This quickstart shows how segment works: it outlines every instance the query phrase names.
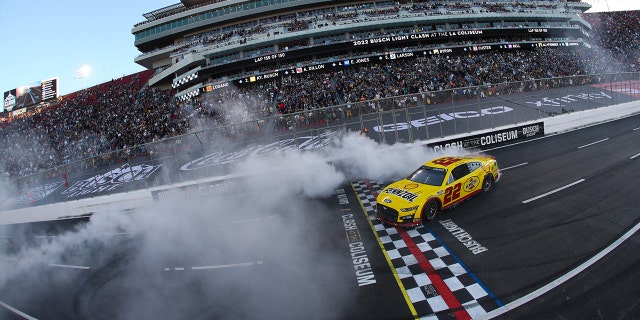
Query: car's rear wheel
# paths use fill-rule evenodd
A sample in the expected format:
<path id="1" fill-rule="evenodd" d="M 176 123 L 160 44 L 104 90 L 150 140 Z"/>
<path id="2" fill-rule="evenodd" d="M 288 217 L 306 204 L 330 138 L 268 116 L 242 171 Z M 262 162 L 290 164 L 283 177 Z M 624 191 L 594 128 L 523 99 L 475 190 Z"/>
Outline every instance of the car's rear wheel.
<path id="1" fill-rule="evenodd" d="M 492 190 L 494 188 L 495 182 L 494 178 L 492 174 L 488 174 L 484 177 L 482 185 L 482 191 L 484 192 L 488 192 Z"/>
<path id="2" fill-rule="evenodd" d="M 423 219 L 425 219 L 429 221 L 434 220 L 436 216 L 440 210 L 440 207 L 437 201 L 433 200 L 427 202 L 424 207 L 423 210 Z"/>

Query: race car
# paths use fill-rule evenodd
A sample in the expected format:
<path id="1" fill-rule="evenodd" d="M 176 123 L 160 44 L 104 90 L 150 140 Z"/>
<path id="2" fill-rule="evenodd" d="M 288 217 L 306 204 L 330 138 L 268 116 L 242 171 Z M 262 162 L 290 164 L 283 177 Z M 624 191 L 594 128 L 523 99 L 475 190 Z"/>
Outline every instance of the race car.
<path id="1" fill-rule="evenodd" d="M 425 163 L 405 179 L 389 184 L 377 195 L 376 218 L 383 223 L 403 227 L 414 227 L 422 224 L 423 219 L 433 220 L 439 212 L 456 206 L 476 194 L 492 190 L 500 177 L 500 173 L 497 162 L 493 157 L 482 155 L 468 155 L 470 156 L 443 157 L 437 158 Z"/>

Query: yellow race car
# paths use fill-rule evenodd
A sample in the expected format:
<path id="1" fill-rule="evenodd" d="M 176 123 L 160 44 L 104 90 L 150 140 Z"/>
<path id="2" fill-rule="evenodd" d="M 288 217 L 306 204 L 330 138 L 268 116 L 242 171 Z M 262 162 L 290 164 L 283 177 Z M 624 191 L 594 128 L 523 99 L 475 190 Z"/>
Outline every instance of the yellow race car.
<path id="1" fill-rule="evenodd" d="M 412 227 L 422 224 L 423 219 L 433 220 L 440 211 L 456 206 L 465 200 L 478 193 L 491 191 L 500 177 L 500 173 L 497 162 L 493 157 L 482 155 L 471 155 L 456 157 L 441 157 L 425 163 L 408 177 L 387 186 L 377 195 L 376 218 L 382 222 L 396 226 L 407 227 Z"/>

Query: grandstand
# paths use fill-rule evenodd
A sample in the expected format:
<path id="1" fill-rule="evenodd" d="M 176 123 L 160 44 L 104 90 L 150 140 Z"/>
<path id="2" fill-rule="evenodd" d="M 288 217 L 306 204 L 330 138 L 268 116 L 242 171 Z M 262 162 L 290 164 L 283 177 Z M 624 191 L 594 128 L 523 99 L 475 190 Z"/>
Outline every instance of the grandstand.
<path id="1" fill-rule="evenodd" d="M 437 54 L 460 54 L 498 50 L 529 50 L 541 47 L 585 47 L 592 27 L 581 16 L 591 5 L 578 1 L 530 1 L 524 2 L 509 0 L 479 1 L 343 1 L 312 0 L 186 1 L 144 14 L 146 20 L 135 25 L 132 30 L 136 47 L 143 53 L 134 60 L 139 64 L 155 72 L 149 85 L 161 87 L 173 86 L 177 91 L 176 96 L 186 100 L 205 92 L 233 84 L 238 85 L 316 70 L 333 70 L 392 59 L 418 59 Z"/>
<path id="2" fill-rule="evenodd" d="M 146 20 L 134 26 L 135 44 L 142 54 L 134 60 L 149 70 L 104 83 L 31 108 L 25 114 L 0 119 L 0 168 L 4 176 L 13 179 L 48 170 L 48 176 L 61 175 L 63 165 L 74 163 L 76 170 L 91 170 L 103 164 L 117 165 L 119 156 L 125 149 L 127 159 L 148 156 L 153 142 L 200 130 L 217 130 L 227 137 L 255 135 L 268 123 L 276 130 L 286 131 L 292 128 L 335 122 L 360 112 L 356 104 L 367 106 L 370 113 L 380 107 L 374 101 L 411 94 L 429 94 L 427 100 L 404 99 L 398 104 L 410 106 L 438 103 L 448 98 L 439 91 L 463 87 L 458 96 L 481 97 L 495 94 L 497 84 L 513 82 L 639 70 L 637 45 L 640 38 L 638 12 L 591 14 L 583 14 L 591 6 L 579 1 L 403 1 L 399 2 L 381 1 L 185 1 L 143 15 Z"/>

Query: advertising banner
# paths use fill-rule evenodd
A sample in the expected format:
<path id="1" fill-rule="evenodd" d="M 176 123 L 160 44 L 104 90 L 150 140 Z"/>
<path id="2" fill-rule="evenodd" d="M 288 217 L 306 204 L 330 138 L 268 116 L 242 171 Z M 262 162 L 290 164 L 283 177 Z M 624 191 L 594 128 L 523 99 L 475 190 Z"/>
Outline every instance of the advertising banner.
<path id="1" fill-rule="evenodd" d="M 428 144 L 428 147 L 433 148 L 435 152 L 440 152 L 451 149 L 455 149 L 459 150 L 464 149 L 478 149 L 483 150 L 514 142 L 522 141 L 544 136 L 544 123 L 541 122 L 490 132 L 459 138 L 437 142 L 438 143 Z"/>

